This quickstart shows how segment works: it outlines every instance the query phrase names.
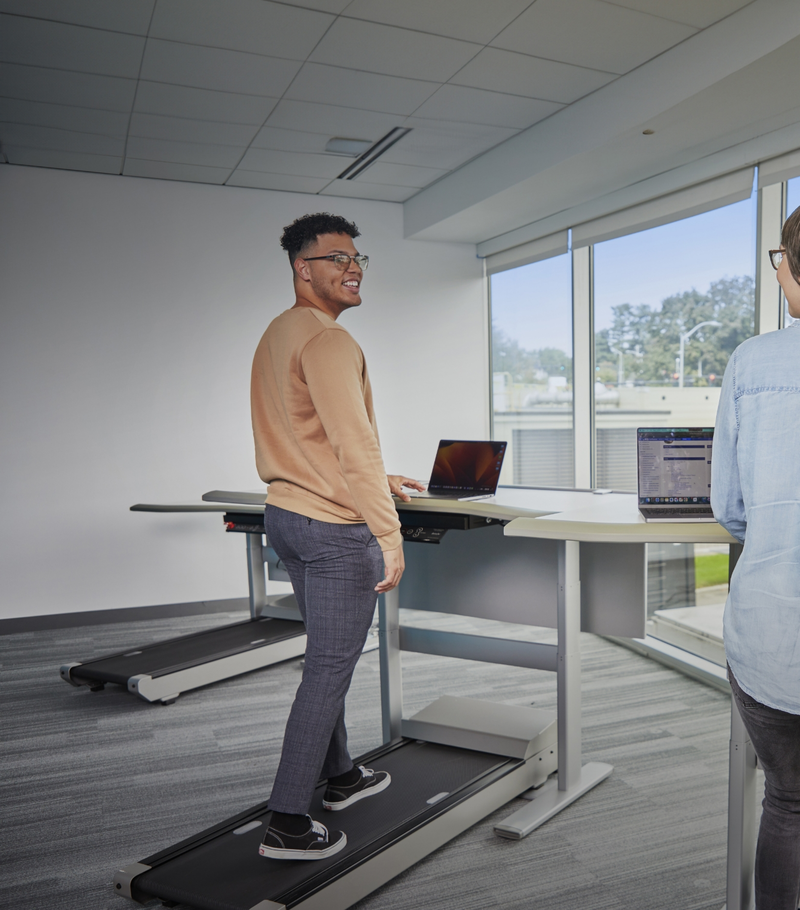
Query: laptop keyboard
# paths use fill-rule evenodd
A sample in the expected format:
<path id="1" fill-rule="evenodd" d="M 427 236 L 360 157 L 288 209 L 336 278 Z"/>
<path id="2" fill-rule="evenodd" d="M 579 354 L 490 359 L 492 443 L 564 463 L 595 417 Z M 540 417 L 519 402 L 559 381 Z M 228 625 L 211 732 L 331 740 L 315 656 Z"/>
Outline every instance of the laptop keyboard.
<path id="1" fill-rule="evenodd" d="M 713 515 L 712 509 L 706 505 L 702 507 L 690 507 L 668 508 L 646 508 L 641 510 L 648 515 L 673 515 L 677 513 L 682 514 L 692 514 Z"/>

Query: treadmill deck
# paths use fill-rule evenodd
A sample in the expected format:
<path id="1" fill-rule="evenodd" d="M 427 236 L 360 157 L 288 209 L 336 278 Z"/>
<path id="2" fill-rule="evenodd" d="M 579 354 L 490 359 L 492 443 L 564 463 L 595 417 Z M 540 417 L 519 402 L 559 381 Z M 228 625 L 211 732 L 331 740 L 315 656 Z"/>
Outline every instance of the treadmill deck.
<path id="1" fill-rule="evenodd" d="M 333 830 L 343 829 L 349 840 L 345 850 L 330 859 L 312 862 L 280 861 L 259 857 L 258 850 L 269 816 L 266 802 L 121 871 L 115 879 L 116 890 L 141 902 L 156 898 L 200 910 L 258 910 L 301 907 L 345 908 L 466 828 L 531 785 L 524 773 L 497 797 L 501 801 L 466 813 L 457 811 L 480 792 L 525 769 L 526 761 L 469 750 L 405 739 L 356 760 L 390 772 L 393 781 L 388 789 L 339 813 L 326 812 L 321 805 L 324 784 L 318 787 L 309 813 Z M 436 821 L 448 828 L 432 848 L 423 829 Z M 420 855 L 406 846 L 419 834 L 428 844 Z M 370 864 L 382 867 L 370 872 Z"/>

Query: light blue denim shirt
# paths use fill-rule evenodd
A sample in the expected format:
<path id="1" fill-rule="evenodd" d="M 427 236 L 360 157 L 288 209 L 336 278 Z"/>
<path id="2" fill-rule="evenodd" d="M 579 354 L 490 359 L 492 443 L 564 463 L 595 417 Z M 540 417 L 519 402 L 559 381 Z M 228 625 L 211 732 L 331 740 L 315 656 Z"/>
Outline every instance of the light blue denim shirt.
<path id="1" fill-rule="evenodd" d="M 728 662 L 741 688 L 763 704 L 789 713 L 800 714 L 800 322 L 788 328 L 748 339 L 735 350 L 725 371 L 715 429 L 712 463 L 711 504 L 717 521 L 746 546 L 734 572 L 724 614 L 724 640 Z"/>

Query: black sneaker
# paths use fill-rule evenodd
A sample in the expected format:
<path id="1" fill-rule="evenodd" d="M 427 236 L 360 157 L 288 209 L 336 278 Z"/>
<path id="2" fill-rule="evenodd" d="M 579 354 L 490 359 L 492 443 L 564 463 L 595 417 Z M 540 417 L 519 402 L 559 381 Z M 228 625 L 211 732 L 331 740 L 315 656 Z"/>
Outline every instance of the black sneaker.
<path id="1" fill-rule="evenodd" d="M 298 836 L 288 835 L 271 827 L 268 828 L 258 852 L 264 857 L 287 860 L 314 860 L 325 859 L 337 853 L 345 847 L 347 840 L 345 833 L 341 831 L 336 831 L 329 835 L 327 828 L 322 824 L 313 820 L 308 816 L 310 827 L 308 831 Z"/>
<path id="2" fill-rule="evenodd" d="M 391 782 L 391 778 L 388 772 L 382 771 L 375 772 L 362 766 L 358 766 L 362 776 L 354 785 L 347 787 L 339 786 L 333 787 L 329 784 L 324 793 L 322 803 L 324 809 L 332 811 L 342 810 L 360 800 L 385 790 Z"/>

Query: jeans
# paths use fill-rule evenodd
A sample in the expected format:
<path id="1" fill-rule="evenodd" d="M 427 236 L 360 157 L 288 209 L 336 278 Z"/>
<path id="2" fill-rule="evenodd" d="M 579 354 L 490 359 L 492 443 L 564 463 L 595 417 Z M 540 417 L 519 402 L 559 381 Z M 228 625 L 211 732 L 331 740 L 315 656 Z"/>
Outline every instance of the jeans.
<path id="1" fill-rule="evenodd" d="M 318 521 L 268 505 L 265 512 L 265 529 L 269 543 L 284 564 L 292 582 L 295 596 L 306 626 L 307 642 L 303 675 L 287 723 L 280 762 L 269 803 L 271 810 L 293 814 L 307 814 L 318 780 L 344 774 L 354 767 L 348 751 L 344 712 L 345 698 L 372 621 L 377 598 L 374 588 L 383 576 L 383 551 L 365 524 L 337 524 Z"/>
<path id="2" fill-rule="evenodd" d="M 800 891 L 800 715 L 790 714 L 761 704 L 741 689 L 729 667 L 728 674 L 736 704 L 766 777 L 765 793 L 757 846 L 755 874 L 756 910 L 797 910 Z"/>

